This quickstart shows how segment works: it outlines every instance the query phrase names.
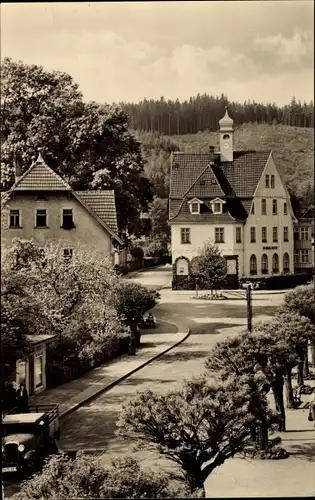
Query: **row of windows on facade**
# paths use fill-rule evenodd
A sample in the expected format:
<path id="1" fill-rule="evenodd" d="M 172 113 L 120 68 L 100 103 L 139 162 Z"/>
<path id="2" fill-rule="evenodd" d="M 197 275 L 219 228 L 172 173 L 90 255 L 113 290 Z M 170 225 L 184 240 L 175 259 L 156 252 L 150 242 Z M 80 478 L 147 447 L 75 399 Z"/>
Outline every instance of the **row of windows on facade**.
<path id="1" fill-rule="evenodd" d="M 261 215 L 267 215 L 267 199 L 261 199 Z M 272 202 L 272 215 L 277 215 L 278 213 L 278 204 L 276 199 L 273 199 Z M 284 202 L 283 205 L 283 215 L 287 215 L 288 213 L 288 207 L 286 202 Z M 251 212 L 253 214 L 255 214 L 255 204 L 253 201 Z"/>
<path id="2" fill-rule="evenodd" d="M 250 258 L 250 274 L 257 274 L 258 270 L 257 265 L 257 257 L 253 254 Z M 264 274 L 268 273 L 268 256 L 264 253 L 261 258 L 261 273 Z M 276 252 L 272 257 L 272 273 L 279 273 L 279 257 Z M 284 253 L 283 258 L 283 272 L 289 272 L 289 257 L 288 253 Z"/>
<path id="3" fill-rule="evenodd" d="M 309 250 L 301 250 L 294 253 L 294 264 L 303 263 L 309 263 Z M 256 255 L 252 254 L 250 258 L 250 274 L 257 274 L 257 260 Z M 261 273 L 268 273 L 268 256 L 264 253 L 261 258 Z M 279 272 L 279 259 L 278 254 L 275 253 L 272 258 L 272 272 Z M 289 257 L 288 253 L 284 253 L 283 258 L 283 271 L 288 273 L 289 269 Z"/>
<path id="4" fill-rule="evenodd" d="M 61 227 L 65 229 L 70 229 L 74 227 L 73 216 L 73 209 L 62 209 L 61 222 L 62 222 Z M 35 227 L 48 227 L 48 218 L 46 209 L 36 209 L 35 216 Z M 20 209 L 11 209 L 9 217 L 9 228 L 17 228 L 22 227 L 21 220 L 21 213 Z"/>
<path id="5" fill-rule="evenodd" d="M 214 214 L 217 214 L 222 213 L 222 203 L 220 202 L 216 202 L 212 204 L 212 209 Z M 194 214 L 199 214 L 200 209 L 200 205 L 198 202 L 195 202 L 191 203 L 191 213 Z M 267 215 L 267 199 L 262 199 L 261 202 L 261 214 L 263 215 Z M 272 214 L 277 216 L 278 212 L 278 204 L 276 199 L 272 199 Z M 283 207 L 283 214 L 286 215 L 288 214 L 288 209 L 287 204 L 288 203 L 284 202 Z M 255 205 L 253 201 L 251 212 L 253 214 L 255 214 Z"/>
<path id="6" fill-rule="evenodd" d="M 73 249 L 69 248 L 65 248 L 61 251 L 63 251 L 63 256 L 65 259 L 66 260 L 70 260 L 73 256 Z M 39 249 L 42 258 L 45 262 L 45 250 L 42 248 Z"/>
<path id="7" fill-rule="evenodd" d="M 181 243 L 184 244 L 191 243 L 191 239 L 190 228 L 181 228 Z M 224 228 L 218 227 L 215 230 L 215 243 L 224 243 Z M 267 227 L 261 227 L 261 243 L 267 243 Z M 256 228 L 251 226 L 250 231 L 250 243 L 256 243 Z M 236 231 L 236 243 L 242 243 L 242 235 L 241 228 L 237 226 Z M 273 226 L 272 233 L 272 242 L 278 242 L 278 228 Z M 288 227 L 283 227 L 283 239 L 284 243 L 289 241 L 289 231 Z"/>

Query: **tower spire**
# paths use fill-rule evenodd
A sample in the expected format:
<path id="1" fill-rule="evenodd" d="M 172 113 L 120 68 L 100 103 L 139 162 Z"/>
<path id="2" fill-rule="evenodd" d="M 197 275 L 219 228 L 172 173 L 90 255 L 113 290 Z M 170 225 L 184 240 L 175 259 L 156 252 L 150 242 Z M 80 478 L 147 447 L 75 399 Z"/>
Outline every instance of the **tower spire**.
<path id="1" fill-rule="evenodd" d="M 220 137 L 220 158 L 221 162 L 233 162 L 233 120 L 228 113 L 228 107 L 226 104 L 225 109 L 225 113 L 223 117 L 219 122 L 220 130 L 219 129 Z"/>

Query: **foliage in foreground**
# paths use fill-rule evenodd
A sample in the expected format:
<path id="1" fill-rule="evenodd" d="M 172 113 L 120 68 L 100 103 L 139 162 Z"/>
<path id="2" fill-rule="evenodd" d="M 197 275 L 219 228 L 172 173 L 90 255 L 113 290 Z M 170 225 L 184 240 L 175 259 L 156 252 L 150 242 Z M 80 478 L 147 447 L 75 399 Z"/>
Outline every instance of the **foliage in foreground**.
<path id="1" fill-rule="evenodd" d="M 315 326 L 315 291 L 314 284 L 310 283 L 312 284 L 299 286 L 289 291 L 285 295 L 283 308 L 297 313 L 308 318 Z"/>
<path id="2" fill-rule="evenodd" d="M 180 391 L 171 391 L 164 394 L 155 393 L 150 390 L 140 393 L 124 405 L 117 424 L 117 434 L 123 438 L 130 438 L 138 440 L 143 446 L 154 449 L 179 466 L 181 476 L 189 484 L 191 491 L 204 490 L 204 482 L 215 468 L 223 464 L 226 460 L 243 451 L 251 440 L 251 426 L 260 420 L 260 414 L 266 411 L 266 399 L 259 393 L 255 380 L 251 377 L 244 377 L 240 386 L 236 387 L 233 381 L 211 385 L 204 377 L 186 381 Z M 252 405 L 253 391 L 256 395 L 255 406 Z"/>
<path id="3" fill-rule="evenodd" d="M 71 498 L 91 499 L 108 498 L 165 498 L 188 497 L 188 489 L 184 485 L 172 484 L 167 475 L 142 469 L 138 461 L 131 457 L 127 457 L 113 461 L 111 466 L 103 467 L 99 461 L 80 452 L 73 461 L 64 454 L 52 456 L 46 463 L 42 472 L 37 474 L 22 484 L 21 491 L 13 496 L 13 500 L 67 500 Z"/>

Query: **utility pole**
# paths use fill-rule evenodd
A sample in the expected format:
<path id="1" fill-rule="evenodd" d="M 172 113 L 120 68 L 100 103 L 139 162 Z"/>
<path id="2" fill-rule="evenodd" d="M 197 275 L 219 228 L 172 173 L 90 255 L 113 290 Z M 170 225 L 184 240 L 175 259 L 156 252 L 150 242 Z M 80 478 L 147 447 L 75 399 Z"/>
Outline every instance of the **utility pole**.
<path id="1" fill-rule="evenodd" d="M 196 297 L 198 297 L 198 277 L 196 277 L 195 280 L 195 285 L 196 293 Z"/>
<path id="2" fill-rule="evenodd" d="M 250 284 L 249 286 L 248 284 L 246 293 L 247 305 L 247 327 L 249 332 L 252 332 L 252 288 Z"/>

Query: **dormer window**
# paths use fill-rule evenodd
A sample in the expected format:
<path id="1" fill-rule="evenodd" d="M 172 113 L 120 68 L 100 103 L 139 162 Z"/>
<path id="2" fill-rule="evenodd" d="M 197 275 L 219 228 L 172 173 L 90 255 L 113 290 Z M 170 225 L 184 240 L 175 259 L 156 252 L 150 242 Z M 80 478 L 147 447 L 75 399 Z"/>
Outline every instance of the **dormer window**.
<path id="1" fill-rule="evenodd" d="M 200 206 L 203 202 L 200 200 L 196 198 L 193 199 L 188 202 L 188 203 L 190 210 L 191 214 L 200 214 Z"/>
<path id="2" fill-rule="evenodd" d="M 191 213 L 194 214 L 199 213 L 199 207 L 200 207 L 199 203 L 195 202 L 191 204 Z"/>
<path id="3" fill-rule="evenodd" d="M 221 214 L 223 211 L 223 204 L 227 203 L 223 200 L 219 198 L 217 198 L 213 200 L 212 199 L 211 204 L 212 212 L 215 214 Z"/>

